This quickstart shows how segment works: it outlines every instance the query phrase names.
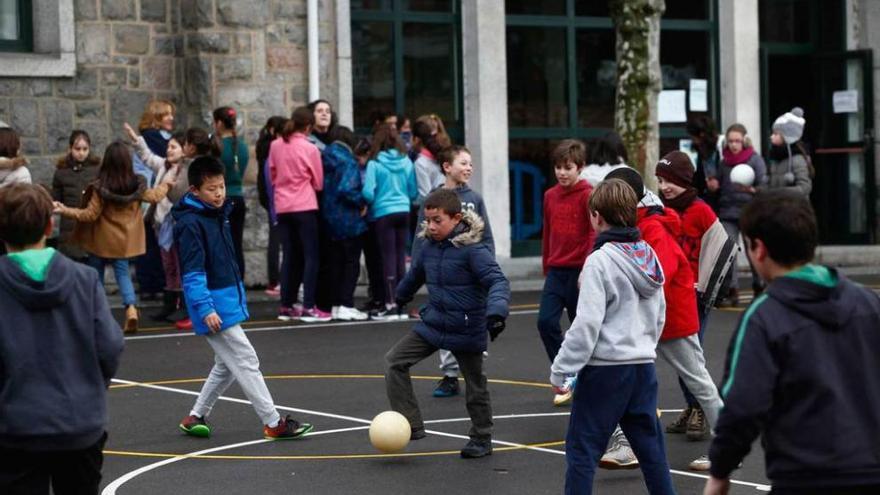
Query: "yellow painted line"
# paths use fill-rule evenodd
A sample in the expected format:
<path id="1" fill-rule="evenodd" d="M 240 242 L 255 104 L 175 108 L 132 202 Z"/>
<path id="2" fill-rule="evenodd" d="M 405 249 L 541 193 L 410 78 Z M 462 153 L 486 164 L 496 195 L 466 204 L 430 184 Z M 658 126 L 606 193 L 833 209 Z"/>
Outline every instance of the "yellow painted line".
<path id="1" fill-rule="evenodd" d="M 270 380 L 299 379 L 384 379 L 386 376 L 379 374 L 304 374 L 300 375 L 265 375 L 264 379 Z M 203 383 L 207 378 L 190 378 L 188 379 L 178 379 L 148 382 L 141 382 L 130 384 L 115 384 L 108 387 L 111 389 L 118 389 L 138 387 L 142 385 L 170 385 L 196 383 Z M 489 383 L 509 385 L 526 386 L 540 388 L 551 388 L 552 385 L 538 382 L 498 379 L 487 379 Z M 437 381 L 443 377 L 439 376 L 427 376 L 418 375 L 410 377 L 413 379 Z"/>
<path id="2" fill-rule="evenodd" d="M 105 455 L 137 457 L 168 458 L 207 459 L 212 460 L 342 460 L 388 458 L 422 457 L 455 455 L 460 455 L 460 450 L 436 451 L 384 454 L 338 454 L 316 455 L 217 455 L 210 454 L 199 455 L 128 451 L 104 450 Z M 496 452 L 522 450 L 534 448 L 543 448 L 565 445 L 565 440 L 530 444 L 518 446 L 497 447 L 492 450 Z"/>

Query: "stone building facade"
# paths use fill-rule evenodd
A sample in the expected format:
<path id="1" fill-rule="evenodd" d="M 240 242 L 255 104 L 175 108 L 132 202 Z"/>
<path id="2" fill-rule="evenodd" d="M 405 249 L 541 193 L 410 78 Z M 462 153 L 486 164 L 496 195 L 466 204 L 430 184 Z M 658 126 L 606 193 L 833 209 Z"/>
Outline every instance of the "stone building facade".
<path id="1" fill-rule="evenodd" d="M 176 129 L 192 126 L 211 127 L 210 114 L 215 107 L 229 104 L 239 111 L 239 133 L 252 144 L 269 115 L 288 115 L 293 107 L 307 103 L 308 94 L 306 23 L 306 0 L 60 0 L 48 4 L 74 23 L 76 64 L 74 77 L 6 77 L 0 69 L 0 118 L 19 131 L 35 182 L 50 184 L 57 158 L 66 152 L 68 136 L 73 129 L 85 129 L 92 137 L 94 152 L 99 155 L 110 141 L 123 138 L 122 123 L 129 122 L 135 127 L 148 101 L 155 98 L 169 99 L 177 104 Z M 265 213 L 256 200 L 254 162 L 249 164 L 245 185 L 248 204 L 246 240 L 248 284 L 265 283 L 265 251 L 267 236 Z M 334 1 L 319 1 L 320 97 L 337 102 L 337 81 Z M 0 53 L 0 63 L 17 63 Z"/>

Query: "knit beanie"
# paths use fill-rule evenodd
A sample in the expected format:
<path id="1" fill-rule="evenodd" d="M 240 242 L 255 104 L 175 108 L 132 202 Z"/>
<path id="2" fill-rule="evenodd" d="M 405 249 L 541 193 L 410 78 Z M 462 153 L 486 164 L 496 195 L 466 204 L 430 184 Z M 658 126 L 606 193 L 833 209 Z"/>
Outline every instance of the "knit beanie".
<path id="1" fill-rule="evenodd" d="M 688 154 L 677 150 L 669 153 L 659 160 L 656 166 L 655 175 L 675 184 L 686 188 L 692 185 L 695 168 Z"/>
<path id="2" fill-rule="evenodd" d="M 777 118 L 772 126 L 772 130 L 779 133 L 787 144 L 792 144 L 801 139 L 805 123 L 804 114 L 803 110 L 799 107 L 795 107 L 790 111 Z"/>
<path id="3" fill-rule="evenodd" d="M 640 202 L 646 193 L 643 180 L 638 171 L 630 167 L 622 167 L 612 171 L 606 175 L 605 180 L 610 179 L 618 179 L 627 183 L 636 193 L 636 195 Z"/>

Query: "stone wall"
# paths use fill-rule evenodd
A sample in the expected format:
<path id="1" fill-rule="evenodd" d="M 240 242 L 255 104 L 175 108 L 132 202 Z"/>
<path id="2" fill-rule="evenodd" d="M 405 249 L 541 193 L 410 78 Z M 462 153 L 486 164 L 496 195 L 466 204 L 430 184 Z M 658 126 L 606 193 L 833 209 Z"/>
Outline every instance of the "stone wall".
<path id="1" fill-rule="evenodd" d="M 77 70 L 75 78 L 0 78 L 0 118 L 19 130 L 35 181 L 50 184 L 56 158 L 66 153 L 68 133 L 78 127 L 89 132 L 98 155 L 112 140 L 123 137 L 121 123 L 128 122 L 135 126 L 147 102 L 155 98 L 169 99 L 178 105 L 177 129 L 193 125 L 209 128 L 212 109 L 227 104 L 239 110 L 239 133 L 252 144 L 265 120 L 273 114 L 289 115 L 292 108 L 305 103 L 308 96 L 306 13 L 306 0 L 74 0 Z M 255 180 L 256 168 L 251 161 L 246 177 L 248 208 L 246 239 L 247 284 L 265 283 L 265 251 L 267 236 L 265 213 L 256 201 Z M 337 91 L 334 0 L 319 0 L 321 97 L 336 103 Z"/>

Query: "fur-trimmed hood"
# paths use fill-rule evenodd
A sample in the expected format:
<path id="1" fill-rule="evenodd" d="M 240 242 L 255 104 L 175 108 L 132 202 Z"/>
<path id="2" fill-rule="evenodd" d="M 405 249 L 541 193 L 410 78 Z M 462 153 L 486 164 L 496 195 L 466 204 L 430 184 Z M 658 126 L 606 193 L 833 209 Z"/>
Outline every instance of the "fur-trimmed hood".
<path id="1" fill-rule="evenodd" d="M 145 180 L 141 175 L 136 175 L 137 186 L 130 193 L 124 194 L 119 194 L 111 191 L 99 183 L 94 183 L 95 190 L 100 195 L 103 200 L 111 203 L 126 204 L 133 202 L 140 202 L 143 194 L 147 189 Z"/>
<path id="2" fill-rule="evenodd" d="M 456 247 L 460 247 L 479 243 L 483 240 L 483 236 L 485 229 L 485 222 L 478 214 L 470 210 L 466 210 L 462 212 L 462 220 L 453 230 L 451 234 L 447 239 Z M 417 237 L 430 240 L 427 236 L 427 221 L 422 221 Z"/>
<path id="3" fill-rule="evenodd" d="M 18 156 L 12 158 L 0 157 L 0 169 L 17 169 L 28 164 L 28 160 L 22 156 Z"/>
<path id="4" fill-rule="evenodd" d="M 102 163 L 99 157 L 90 154 L 83 163 L 78 163 L 74 162 L 69 154 L 66 155 L 60 156 L 56 162 L 56 168 L 61 169 L 69 168 L 75 170 L 81 170 L 83 167 L 98 166 Z"/>

